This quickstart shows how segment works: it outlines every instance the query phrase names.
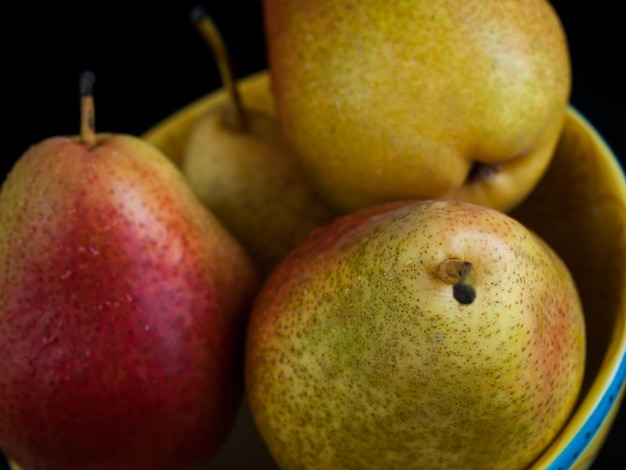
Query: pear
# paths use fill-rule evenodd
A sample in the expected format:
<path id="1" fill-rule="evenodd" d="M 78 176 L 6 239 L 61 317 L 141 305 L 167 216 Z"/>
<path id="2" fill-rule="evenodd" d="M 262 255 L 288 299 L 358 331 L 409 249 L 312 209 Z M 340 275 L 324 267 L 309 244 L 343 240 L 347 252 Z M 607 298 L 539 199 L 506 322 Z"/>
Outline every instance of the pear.
<path id="1" fill-rule="evenodd" d="M 281 469 L 525 469 L 548 445 L 567 420 L 579 394 L 585 365 L 586 330 L 577 288 L 565 264 L 541 238 L 505 213 L 467 202 L 424 200 L 381 204 L 344 216 L 317 230 L 282 261 L 262 286 L 249 319 L 245 363 L 246 389 L 252 415 L 267 446 Z"/>
<path id="2" fill-rule="evenodd" d="M 264 0 L 264 17 L 273 94 L 284 134 L 293 146 L 315 189 L 338 210 L 346 212 L 389 200 L 421 198 L 461 199 L 509 212 L 531 192 L 547 168 L 563 126 L 571 87 L 571 72 L 569 52 L 560 19 L 547 0 L 414 0 L 389 2 L 382 0 L 322 0 L 311 2 L 292 0 Z"/>
<path id="3" fill-rule="evenodd" d="M 200 200 L 214 213 L 245 247 L 263 275 L 267 274 L 286 253 L 309 234 L 312 229 L 330 220 L 331 213 L 312 190 L 290 148 L 284 138 L 275 117 L 243 106 L 236 83 L 236 78 L 226 48 L 217 28 L 203 9 L 197 8 L 192 11 L 192 21 L 215 54 L 230 100 L 222 106 L 211 108 L 200 117 L 190 131 L 182 165 L 182 169 L 191 187 Z"/>
<path id="4" fill-rule="evenodd" d="M 162 151 L 177 167 L 181 168 L 185 149 L 191 129 L 198 119 L 206 112 L 215 107 L 224 106 L 231 101 L 228 90 L 223 87 L 210 92 L 189 103 L 150 127 L 141 135 L 142 139 L 148 142 Z M 266 70 L 262 70 L 238 80 L 236 90 L 246 104 L 246 110 L 260 111 L 273 117 L 276 115 L 274 101 L 269 88 L 269 76 Z"/>
<path id="5" fill-rule="evenodd" d="M 135 136 L 94 132 L 93 74 L 85 73 L 81 79 L 82 106 L 81 133 L 79 137 L 51 137 L 29 148 L 14 165 L 0 193 L 0 448 L 18 465 L 27 470 L 119 469 L 191 469 L 210 458 L 223 443 L 239 406 L 243 391 L 242 362 L 243 337 L 251 300 L 259 284 L 252 261 L 231 234 L 197 201 L 180 172 L 163 154 Z"/>

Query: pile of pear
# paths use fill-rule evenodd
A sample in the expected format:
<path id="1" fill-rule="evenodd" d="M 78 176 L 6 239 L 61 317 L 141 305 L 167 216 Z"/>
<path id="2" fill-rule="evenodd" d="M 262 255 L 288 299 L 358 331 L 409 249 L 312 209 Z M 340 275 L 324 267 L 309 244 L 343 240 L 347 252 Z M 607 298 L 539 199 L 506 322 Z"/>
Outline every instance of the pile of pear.
<path id="1" fill-rule="evenodd" d="M 82 127 L 79 137 L 54 137 L 28 149 L 7 177 L 0 195 L 0 448 L 22 469 L 192 469 L 213 457 L 225 441 L 244 390 L 257 428 L 276 464 L 283 469 L 398 468 L 527 468 L 554 439 L 574 408 L 583 380 L 586 341 L 583 311 L 574 280 L 554 249 L 509 214 L 532 192 L 549 165 L 565 122 L 571 83 L 567 42 L 557 15 L 546 0 L 382 2 L 350 0 L 265 0 L 263 4 L 270 70 L 238 81 L 220 33 L 202 8 L 193 10 L 192 23 L 213 50 L 225 87 L 187 106 L 138 137 L 95 133 L 92 92 L 81 89 Z"/>

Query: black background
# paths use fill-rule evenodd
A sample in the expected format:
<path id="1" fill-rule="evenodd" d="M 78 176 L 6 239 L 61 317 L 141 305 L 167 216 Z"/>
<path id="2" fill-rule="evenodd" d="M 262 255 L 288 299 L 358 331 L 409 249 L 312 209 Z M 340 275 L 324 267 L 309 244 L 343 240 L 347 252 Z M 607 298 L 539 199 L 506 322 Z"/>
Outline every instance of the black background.
<path id="1" fill-rule="evenodd" d="M 114 2 L 82 2 L 76 5 L 53 2 L 43 4 L 23 2 L 19 5 L 3 6 L 0 49 L 0 109 L 3 118 L 0 133 L 1 178 L 29 145 L 50 136 L 78 133 L 78 75 L 88 68 L 97 75 L 95 90 L 97 131 L 140 134 L 177 109 L 202 96 L 220 85 L 219 76 L 209 51 L 189 22 L 189 12 L 193 6 L 202 5 L 216 21 L 230 49 L 238 75 L 244 76 L 266 67 L 266 62 L 260 0 L 207 0 L 203 2 L 152 2 L 149 7 L 131 4 L 119 5 Z M 609 1 L 581 2 L 554 0 L 553 4 L 561 19 L 568 37 L 573 69 L 572 104 L 592 122 L 619 158 L 626 158 L 623 115 L 624 95 L 623 49 L 625 16 L 618 2 Z M 626 406 L 620 414 L 593 468 L 623 468 L 626 464 Z"/>

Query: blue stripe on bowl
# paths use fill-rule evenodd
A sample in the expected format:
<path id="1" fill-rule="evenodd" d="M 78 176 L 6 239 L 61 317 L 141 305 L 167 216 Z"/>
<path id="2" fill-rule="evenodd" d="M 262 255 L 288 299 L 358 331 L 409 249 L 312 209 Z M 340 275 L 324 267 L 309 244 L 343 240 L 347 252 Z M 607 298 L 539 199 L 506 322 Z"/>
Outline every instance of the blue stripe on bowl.
<path id="1" fill-rule="evenodd" d="M 595 435 L 612 408 L 626 380 L 626 351 L 624 351 L 618 368 L 611 382 L 595 408 L 580 430 L 561 453 L 554 460 L 547 470 L 566 470 L 572 467 L 583 453 Z"/>

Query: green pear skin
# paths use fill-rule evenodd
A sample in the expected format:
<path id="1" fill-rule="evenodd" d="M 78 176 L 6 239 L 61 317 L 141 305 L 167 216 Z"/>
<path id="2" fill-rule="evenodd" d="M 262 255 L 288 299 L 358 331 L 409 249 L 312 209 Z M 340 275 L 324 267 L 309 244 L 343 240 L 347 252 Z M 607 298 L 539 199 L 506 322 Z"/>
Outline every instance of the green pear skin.
<path id="1" fill-rule="evenodd" d="M 582 309 L 573 279 L 559 257 L 533 233 L 505 214 L 482 206 L 452 201 L 420 201 L 379 205 L 345 216 L 316 231 L 284 259 L 262 287 L 250 317 L 246 346 L 246 388 L 253 417 L 265 442 L 281 469 L 525 469 L 546 447 L 566 421 L 579 394 L 584 369 L 586 336 Z M 471 262 L 475 297 L 458 301 L 455 292 L 454 272 L 444 268 L 452 261 Z"/>
<path id="2" fill-rule="evenodd" d="M 314 188 L 338 211 L 348 212 L 380 202 L 402 199 L 460 199 L 507 211 L 519 204 L 537 184 L 550 161 L 563 126 L 571 88 L 571 68 L 567 39 L 557 14 L 547 0 L 292 0 L 263 0 L 264 16 L 272 90 L 283 132 L 293 146 Z"/>
<path id="3" fill-rule="evenodd" d="M 97 134 L 93 146 L 68 137 L 53 137 L 31 147 L 18 161 L 3 184 L 0 201 L 0 449 L 26 470 L 194 469 L 218 450 L 231 426 L 244 389 L 241 374 L 243 337 L 250 301 L 257 288 L 257 276 L 251 261 L 237 242 L 197 200 L 178 171 L 159 151 L 132 136 Z"/>

